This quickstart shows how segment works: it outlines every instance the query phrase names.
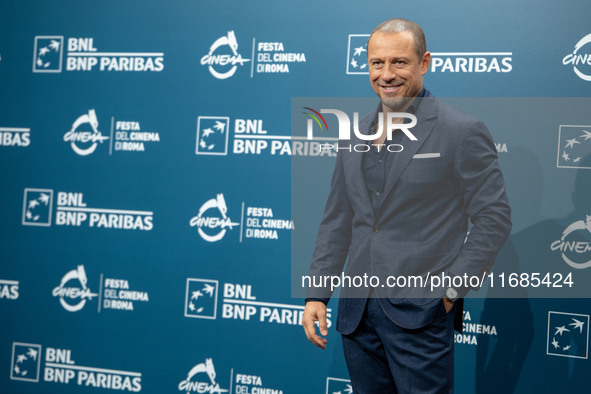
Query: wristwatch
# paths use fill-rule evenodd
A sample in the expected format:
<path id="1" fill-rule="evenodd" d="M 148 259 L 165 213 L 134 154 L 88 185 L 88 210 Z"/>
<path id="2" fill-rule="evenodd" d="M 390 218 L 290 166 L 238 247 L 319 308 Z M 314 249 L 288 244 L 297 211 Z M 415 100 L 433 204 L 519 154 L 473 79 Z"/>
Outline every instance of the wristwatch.
<path id="1" fill-rule="evenodd" d="M 455 302 L 458 298 L 458 291 L 451 287 L 448 287 L 446 290 L 445 294 L 445 298 L 449 300 L 450 301 Z"/>

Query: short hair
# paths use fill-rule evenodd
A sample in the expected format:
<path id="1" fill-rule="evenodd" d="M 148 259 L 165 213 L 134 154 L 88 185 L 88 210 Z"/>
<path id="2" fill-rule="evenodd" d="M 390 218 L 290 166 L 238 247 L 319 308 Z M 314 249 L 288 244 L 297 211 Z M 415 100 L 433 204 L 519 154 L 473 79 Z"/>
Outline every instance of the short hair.
<path id="1" fill-rule="evenodd" d="M 368 41 L 368 46 L 370 40 L 374 33 L 378 32 L 393 33 L 408 31 L 412 34 L 415 42 L 415 49 L 418 57 L 420 60 L 427 51 L 425 35 L 421 27 L 412 21 L 400 18 L 393 18 L 382 23 L 373 30 Z"/>

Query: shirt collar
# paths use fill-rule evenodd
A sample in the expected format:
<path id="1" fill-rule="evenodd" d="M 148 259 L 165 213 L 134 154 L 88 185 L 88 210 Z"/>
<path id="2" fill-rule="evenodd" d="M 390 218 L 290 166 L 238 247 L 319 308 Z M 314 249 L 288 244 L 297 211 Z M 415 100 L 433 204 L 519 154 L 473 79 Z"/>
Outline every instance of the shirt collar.
<path id="1" fill-rule="evenodd" d="M 422 99 L 423 98 L 428 94 L 428 90 L 423 86 L 422 90 L 419 93 L 407 109 L 406 112 L 410 113 L 415 114 L 417 110 L 421 103 Z"/>
<path id="2" fill-rule="evenodd" d="M 411 104 L 406 110 L 405 112 L 415 114 L 417 110 L 421 103 L 423 97 L 427 97 L 431 95 L 430 91 L 423 86 L 421 90 Z M 377 122 L 377 118 L 378 114 L 382 111 L 381 103 L 379 103 L 372 121 L 369 128 L 365 134 L 374 133 L 376 128 Z M 415 100 L 420 98 L 421 100 Z"/>

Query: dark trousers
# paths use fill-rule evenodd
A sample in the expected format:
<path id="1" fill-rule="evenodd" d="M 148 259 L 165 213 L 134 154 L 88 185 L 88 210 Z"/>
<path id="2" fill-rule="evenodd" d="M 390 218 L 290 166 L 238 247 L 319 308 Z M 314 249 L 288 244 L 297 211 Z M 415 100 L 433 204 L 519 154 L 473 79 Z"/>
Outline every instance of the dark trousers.
<path id="1" fill-rule="evenodd" d="M 417 329 L 403 329 L 392 322 L 385 314 L 377 299 L 371 297 L 367 303 L 363 318 L 355 332 L 342 336 L 344 352 L 353 388 L 355 394 L 418 393 L 453 393 L 454 363 L 454 329 L 453 325 L 456 306 L 447 314 L 442 301 L 438 305 L 439 309 L 433 321 L 427 326 Z"/>

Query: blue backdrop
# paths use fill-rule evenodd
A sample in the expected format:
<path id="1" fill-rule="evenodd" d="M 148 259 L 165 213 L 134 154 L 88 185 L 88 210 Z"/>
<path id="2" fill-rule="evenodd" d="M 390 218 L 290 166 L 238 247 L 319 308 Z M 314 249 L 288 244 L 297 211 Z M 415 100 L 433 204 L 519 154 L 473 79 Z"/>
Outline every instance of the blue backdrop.
<path id="1" fill-rule="evenodd" d="M 307 342 L 300 324 L 304 300 L 292 297 L 291 238 L 309 239 L 308 248 L 298 251 L 306 260 L 311 254 L 334 157 L 319 156 L 312 146 L 291 138 L 293 97 L 371 97 L 366 68 L 365 43 L 373 27 L 392 16 L 408 18 L 423 26 L 434 61 L 424 83 L 438 97 L 473 97 L 456 102 L 470 113 L 490 104 L 495 110 L 479 112 L 494 137 L 513 209 L 514 232 L 495 264 L 502 271 L 569 273 L 584 279 L 591 261 L 591 116 L 588 97 L 591 90 L 591 6 L 580 0 L 558 5 L 551 1 L 441 2 L 374 1 L 369 7 L 356 2 L 280 2 L 178 1 L 174 3 L 106 0 L 102 2 L 5 2 L 0 5 L 0 175 L 0 386 L 3 393 L 79 393 L 112 390 L 151 393 L 348 393 L 348 376 L 331 312 L 328 349 L 324 352 Z M 490 299 L 467 299 L 463 333 L 456 336 L 456 391 L 460 393 L 530 393 L 585 392 L 591 385 L 588 356 L 591 303 L 583 292 L 575 298 L 543 297 L 527 286 L 517 286 L 509 293 L 489 288 Z M 307 219 L 300 223 L 291 214 L 301 207 L 292 198 L 292 161 L 303 158 L 311 170 L 293 181 L 305 188 Z"/>

